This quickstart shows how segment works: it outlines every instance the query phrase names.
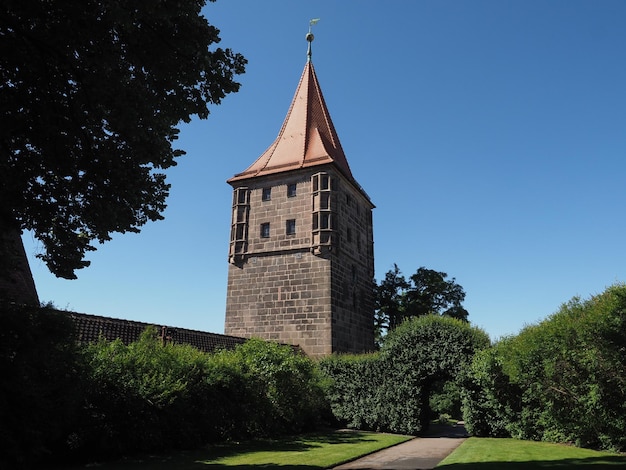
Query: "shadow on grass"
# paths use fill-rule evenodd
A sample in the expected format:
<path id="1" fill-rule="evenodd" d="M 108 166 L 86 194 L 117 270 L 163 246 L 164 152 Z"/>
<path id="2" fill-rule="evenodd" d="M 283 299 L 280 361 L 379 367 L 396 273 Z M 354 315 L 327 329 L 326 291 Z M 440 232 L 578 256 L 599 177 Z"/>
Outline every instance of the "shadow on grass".
<path id="1" fill-rule="evenodd" d="M 216 469 L 241 470 L 258 470 L 262 469 L 273 470 L 322 470 L 325 468 L 321 466 L 297 465 L 282 465 L 270 464 L 244 465 L 230 466 L 226 467 L 219 464 L 208 464 L 198 463 L 198 466 L 193 468 L 199 470 L 205 469 L 210 470 Z"/>
<path id="2" fill-rule="evenodd" d="M 448 424 L 432 423 L 427 431 L 422 432 L 417 435 L 420 437 L 427 437 L 431 438 L 435 437 L 458 438 L 467 438 L 468 434 L 464 425 L 462 424 Z"/>
<path id="3" fill-rule="evenodd" d="M 570 470 L 595 469 L 606 468 L 611 470 L 626 469 L 626 456 L 615 455 L 617 456 L 599 457 L 576 459 L 549 460 L 543 461 L 515 462 L 491 462 L 469 463 L 461 463 L 437 466 L 437 470 L 499 470 L 503 469 L 510 470 L 541 470 L 545 469 L 564 470 Z"/>
<path id="4" fill-rule="evenodd" d="M 156 454 L 124 459 L 120 461 L 106 463 L 100 467 L 104 470 L 132 470 L 136 469 L 165 470 L 170 470 L 174 468 L 178 470 L 227 469 L 245 469 L 316 470 L 320 470 L 326 467 L 317 465 L 313 462 L 302 465 L 280 465 L 272 464 L 226 465 L 213 462 L 219 459 L 239 456 L 251 453 L 266 452 L 303 452 L 321 447 L 325 444 L 352 444 L 377 440 L 369 432 L 349 431 L 337 431 L 330 433 L 308 434 L 296 439 L 292 437 L 283 439 L 266 439 L 242 442 L 213 445 L 204 449 L 166 453 L 162 455 Z"/>

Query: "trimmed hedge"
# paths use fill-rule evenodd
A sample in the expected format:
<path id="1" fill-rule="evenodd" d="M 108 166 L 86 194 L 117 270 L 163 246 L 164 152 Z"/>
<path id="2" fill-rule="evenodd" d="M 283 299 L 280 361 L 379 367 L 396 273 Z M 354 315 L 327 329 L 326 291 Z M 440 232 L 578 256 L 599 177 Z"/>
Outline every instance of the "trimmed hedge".
<path id="1" fill-rule="evenodd" d="M 626 316 L 626 285 L 614 285 L 603 293 L 586 300 L 575 298 L 561 307 L 559 311 L 541 323 L 523 329 L 517 336 L 506 339 L 496 344 L 492 351 L 477 356 L 472 366 L 464 408 L 468 429 L 479 435 L 510 435 L 517 438 L 573 443 L 580 446 L 620 451 L 626 450 Z"/>
<path id="2" fill-rule="evenodd" d="M 256 339 L 249 340 L 232 351 L 221 351 L 210 356 L 187 345 L 161 344 L 155 328 L 145 331 L 138 342 L 126 346 L 119 341 L 97 343 L 87 347 L 84 353 L 86 365 L 85 383 L 88 387 L 85 391 L 86 406 L 80 425 L 72 435 L 72 443 L 82 455 L 107 457 L 139 451 L 149 451 L 167 448 L 193 448 L 211 442 L 301 432 L 314 427 L 325 406 L 320 378 L 312 361 L 289 347 Z"/>
<path id="3" fill-rule="evenodd" d="M 188 345 L 163 344 L 154 328 L 148 328 L 137 342 L 125 346 L 120 340 L 109 342 L 105 340 L 79 348 L 73 337 L 74 325 L 66 315 L 47 309 L 2 306 L 3 324 L 0 335 L 0 436 L 6 450 L 0 454 L 0 468 L 26 468 L 41 462 L 103 460 L 137 452 L 193 448 L 213 442 L 302 432 L 311 429 L 331 413 L 324 397 L 324 382 L 315 363 L 290 347 L 253 339 L 231 351 L 206 354 Z"/>
<path id="4" fill-rule="evenodd" d="M 489 339 L 485 332 L 466 323 L 452 318 L 430 315 L 408 320 L 389 333 L 381 351 L 375 354 L 356 356 L 333 356 L 321 361 L 322 370 L 332 379 L 328 394 L 332 410 L 336 417 L 348 427 L 409 434 L 415 434 L 427 429 L 431 417 L 429 399 L 436 383 L 456 378 L 469 363 L 476 352 L 489 346 Z"/>
<path id="5" fill-rule="evenodd" d="M 74 325 L 66 316 L 47 308 L 42 309 L 0 302 L 0 316 L 2 323 L 0 330 L 0 426 L 0 440 L 3 450 L 0 454 L 0 468 L 16 468 L 29 467 L 39 460 L 56 452 L 63 442 L 65 433 L 79 406 L 79 398 L 76 386 L 80 376 L 79 358 L 74 340 Z"/>

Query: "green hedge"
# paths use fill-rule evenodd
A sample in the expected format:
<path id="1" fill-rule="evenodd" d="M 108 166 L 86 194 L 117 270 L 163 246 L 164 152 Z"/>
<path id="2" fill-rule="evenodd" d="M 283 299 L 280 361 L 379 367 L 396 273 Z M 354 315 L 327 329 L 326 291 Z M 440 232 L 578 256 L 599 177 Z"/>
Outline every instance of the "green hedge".
<path id="1" fill-rule="evenodd" d="M 17 468 L 28 467 L 36 462 L 53 454 L 63 445 L 66 431 L 76 413 L 80 403 L 76 385 L 79 381 L 79 360 L 74 339 L 74 325 L 67 317 L 52 310 L 18 306 L 14 304 L 0 303 L 0 317 L 2 324 L 0 331 L 0 438 L 3 450 L 0 454 L 0 468 Z"/>
<path id="2" fill-rule="evenodd" d="M 213 442 L 301 432 L 311 429 L 330 413 L 324 394 L 324 382 L 315 363 L 291 347 L 252 339 L 234 350 L 205 354 L 187 345 L 163 344 L 154 328 L 148 328 L 137 342 L 125 346 L 120 340 L 109 342 L 105 340 L 79 348 L 74 339 L 74 324 L 65 314 L 48 309 L 26 308 L 2 305 L 3 326 L 0 333 L 0 437 L 5 450 L 0 455 L 0 468 L 26 468 L 40 462 L 108 459 L 140 451 L 193 448 Z"/>
<path id="3" fill-rule="evenodd" d="M 389 333 L 380 352 L 372 355 L 352 356 L 335 355 L 321 361 L 322 369 L 332 380 L 328 395 L 332 410 L 336 417 L 349 427 L 409 434 L 416 434 L 427 428 L 431 417 L 429 398 L 436 385 L 442 382 L 455 379 L 460 375 L 465 366 L 469 365 L 475 352 L 489 346 L 489 340 L 486 333 L 464 322 L 451 318 L 431 315 L 408 320 Z"/>
<path id="4" fill-rule="evenodd" d="M 472 369 L 465 406 L 469 428 L 481 435 L 502 435 L 504 430 L 513 437 L 558 442 L 570 442 L 580 446 L 626 451 L 626 312 L 626 285 L 614 285 L 604 292 L 587 300 L 576 298 L 561 307 L 559 311 L 541 323 L 523 329 L 517 336 L 506 339 L 495 345 L 493 351 L 476 357 Z"/>
<path id="5" fill-rule="evenodd" d="M 315 426 L 317 417 L 323 414 L 325 403 L 321 381 L 313 362 L 290 347 L 253 339 L 231 351 L 222 351 L 209 356 L 187 345 L 161 344 L 155 329 L 147 329 L 138 342 L 126 346 L 119 341 L 97 343 L 87 347 L 84 352 L 86 366 L 84 379 L 86 407 L 79 426 L 73 434 L 72 442 L 78 452 L 91 456 L 108 456 L 167 448 L 191 448 L 211 442 L 301 432 Z"/>

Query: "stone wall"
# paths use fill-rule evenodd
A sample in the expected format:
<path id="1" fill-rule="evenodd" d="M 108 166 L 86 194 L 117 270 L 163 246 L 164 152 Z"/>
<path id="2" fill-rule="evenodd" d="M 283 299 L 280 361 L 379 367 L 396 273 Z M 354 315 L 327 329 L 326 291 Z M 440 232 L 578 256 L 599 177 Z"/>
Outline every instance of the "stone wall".
<path id="1" fill-rule="evenodd" d="M 18 229 L 5 226 L 0 219 L 0 301 L 5 301 L 34 306 L 39 306 L 39 300 L 26 254 L 21 237 L 21 233 Z"/>
<path id="2" fill-rule="evenodd" d="M 323 356 L 331 353 L 331 314 L 330 261 L 313 255 L 308 250 L 278 253 L 267 256 L 251 256 L 243 267 L 230 264 L 229 271 L 226 321 L 225 332 L 228 336 L 257 337 L 300 346 L 310 356 Z"/>
<path id="3" fill-rule="evenodd" d="M 331 167 L 319 167 L 313 171 L 297 171 L 240 182 L 234 187 L 233 212 L 225 328 L 225 333 L 232 336 L 257 337 L 298 345 L 310 356 L 317 357 L 336 352 L 360 352 L 373 350 L 373 299 L 372 295 L 373 265 L 372 204 L 359 188 Z M 295 227 L 294 233 L 288 232 Z"/>

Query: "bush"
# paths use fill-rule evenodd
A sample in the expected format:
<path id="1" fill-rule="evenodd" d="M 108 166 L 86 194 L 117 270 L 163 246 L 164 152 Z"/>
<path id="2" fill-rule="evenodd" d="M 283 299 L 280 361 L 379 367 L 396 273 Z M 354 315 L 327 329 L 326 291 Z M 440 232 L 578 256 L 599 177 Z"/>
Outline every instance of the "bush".
<path id="1" fill-rule="evenodd" d="M 323 373 L 331 379 L 327 387 L 326 396 L 330 404 L 331 412 L 341 425 L 352 429 L 371 430 L 380 430 L 386 411 L 386 401 L 380 395 L 386 393 L 383 384 L 383 374 L 379 369 L 380 363 L 377 354 L 365 354 L 363 355 L 333 355 L 321 360 L 320 365 Z"/>
<path id="2" fill-rule="evenodd" d="M 497 344 L 491 353 L 475 357 L 470 380 L 473 385 L 467 397 L 468 423 L 469 428 L 486 435 L 500 435 L 504 427 L 512 437 L 559 442 L 571 442 L 581 446 L 621 451 L 626 450 L 626 439 L 623 432 L 626 424 L 626 285 L 614 285 L 601 294 L 584 301 L 576 298 L 561 307 L 559 311 L 541 323 L 526 328 L 517 335 Z"/>
<path id="3" fill-rule="evenodd" d="M 408 320 L 389 333 L 382 349 L 378 354 L 362 356 L 335 356 L 321 361 L 322 369 L 333 381 L 329 394 L 330 406 L 338 418 L 351 427 L 409 434 L 415 434 L 427 429 L 431 417 L 430 402 L 431 393 L 439 383 L 455 378 L 471 360 L 475 352 L 488 346 L 489 340 L 486 333 L 459 320 L 431 315 Z"/>
<path id="4" fill-rule="evenodd" d="M 469 368 L 463 375 L 463 389 L 462 393 L 463 413 L 466 429 L 469 434 L 480 437 L 510 437 L 509 425 L 519 411 L 519 389 L 509 382 L 509 378 L 503 371 L 501 362 L 495 347 L 481 351 L 475 355 Z M 500 346 L 505 343 L 501 342 Z"/>
<path id="5" fill-rule="evenodd" d="M 255 408 L 248 416 L 247 428 L 250 435 L 273 435 L 287 433 L 296 433 L 312 429 L 318 424 L 320 417 L 325 415 L 327 404 L 325 400 L 322 378 L 316 365 L 308 357 L 288 346 L 257 339 L 251 339 L 236 348 L 234 352 L 221 352 L 222 356 L 232 356 L 239 365 L 249 389 L 250 403 Z"/>
<path id="6" fill-rule="evenodd" d="M 190 448 L 216 441 L 274 435 L 302 431 L 315 425 L 317 417 L 323 414 L 325 404 L 319 374 L 313 362 L 290 347 L 252 339 L 234 350 L 207 355 L 187 345 L 162 344 L 155 328 L 148 328 L 136 343 L 125 345 L 118 341 L 103 341 L 87 346 L 84 351 L 85 370 L 84 385 L 85 405 L 81 418 L 69 440 L 76 455 L 82 458 L 109 458 L 132 452 Z"/>
<path id="7" fill-rule="evenodd" d="M 0 413 L 0 439 L 4 450 L 0 454 L 0 468 L 27 467 L 57 451 L 79 406 L 76 384 L 79 374 L 79 364 L 74 341 L 74 325 L 65 315 L 48 308 L 23 307 L 12 304 L 0 304 L 0 314 L 3 324 L 0 330 Z"/>
<path id="8" fill-rule="evenodd" d="M 132 451 L 143 451 L 169 447 L 192 447 L 208 436 L 204 422 L 211 407 L 206 405 L 210 390 L 206 383 L 209 367 L 208 356 L 188 345 L 162 344 L 158 338 L 156 328 L 152 327 L 145 330 L 137 342 L 125 346 L 120 340 L 109 342 L 104 340 L 88 345 L 84 349 L 85 374 L 83 378 L 85 403 L 81 419 L 69 440 L 73 449 L 80 454 L 94 456 L 115 456 Z"/>
<path id="9" fill-rule="evenodd" d="M 445 415 L 447 420 L 451 419 L 460 420 L 462 417 L 462 388 L 457 376 L 452 380 L 436 382 L 433 386 L 431 392 L 430 401 L 431 417 L 439 419 Z"/>

